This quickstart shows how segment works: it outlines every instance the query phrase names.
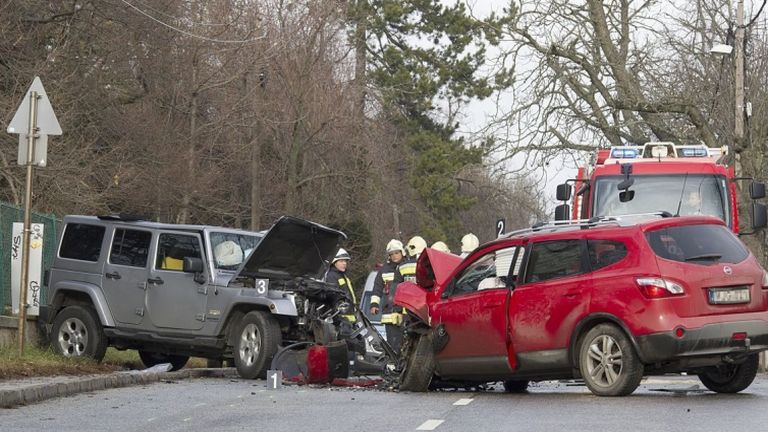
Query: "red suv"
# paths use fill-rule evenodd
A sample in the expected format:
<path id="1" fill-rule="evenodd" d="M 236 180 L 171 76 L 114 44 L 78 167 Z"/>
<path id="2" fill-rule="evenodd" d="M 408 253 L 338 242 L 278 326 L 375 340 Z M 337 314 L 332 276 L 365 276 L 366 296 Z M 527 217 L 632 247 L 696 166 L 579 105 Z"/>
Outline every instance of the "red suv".
<path id="1" fill-rule="evenodd" d="M 419 258 L 416 283 L 400 284 L 394 301 L 407 309 L 411 318 L 403 348 L 402 390 L 426 391 L 433 379 L 466 383 L 503 381 L 507 391 L 524 391 L 531 380 L 583 378 L 592 393 L 602 396 L 628 395 L 636 389 L 644 375 L 683 371 L 698 375 L 705 386 L 714 392 L 735 393 L 747 388 L 757 375 L 758 353 L 768 348 L 768 275 L 740 240 L 718 219 L 704 216 L 670 217 L 645 215 L 613 218 L 568 225 L 548 225 L 517 232 L 481 246 L 463 261 L 456 256 L 429 249 Z"/>

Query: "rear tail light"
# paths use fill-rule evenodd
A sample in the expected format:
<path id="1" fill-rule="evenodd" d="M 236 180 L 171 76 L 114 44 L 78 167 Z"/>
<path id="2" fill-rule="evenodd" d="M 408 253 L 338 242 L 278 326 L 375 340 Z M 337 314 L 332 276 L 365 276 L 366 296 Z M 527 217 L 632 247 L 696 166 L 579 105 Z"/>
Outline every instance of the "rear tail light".
<path id="1" fill-rule="evenodd" d="M 661 298 L 682 295 L 686 292 L 681 284 L 666 279 L 653 277 L 641 277 L 636 279 L 636 282 L 643 295 L 648 298 Z"/>

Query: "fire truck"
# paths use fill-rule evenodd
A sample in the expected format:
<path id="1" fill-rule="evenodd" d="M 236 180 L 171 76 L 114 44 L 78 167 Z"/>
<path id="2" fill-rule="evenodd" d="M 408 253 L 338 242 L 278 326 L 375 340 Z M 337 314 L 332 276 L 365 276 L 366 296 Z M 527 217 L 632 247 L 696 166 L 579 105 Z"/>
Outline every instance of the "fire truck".
<path id="1" fill-rule="evenodd" d="M 723 163 L 728 147 L 710 148 L 704 145 L 679 145 L 669 142 L 651 142 L 641 146 L 616 146 L 598 150 L 591 166 L 578 168 L 577 177 L 557 186 L 557 199 L 564 202 L 555 209 L 555 220 L 586 219 L 598 217 L 660 212 L 676 215 L 704 214 L 721 218 L 735 233 L 739 233 L 739 216 L 737 202 L 737 181 L 749 181 L 749 189 L 752 205 L 750 210 L 753 229 L 757 230 L 766 226 L 766 206 L 755 201 L 765 197 L 765 184 L 749 178 L 736 177 L 733 167 Z"/>

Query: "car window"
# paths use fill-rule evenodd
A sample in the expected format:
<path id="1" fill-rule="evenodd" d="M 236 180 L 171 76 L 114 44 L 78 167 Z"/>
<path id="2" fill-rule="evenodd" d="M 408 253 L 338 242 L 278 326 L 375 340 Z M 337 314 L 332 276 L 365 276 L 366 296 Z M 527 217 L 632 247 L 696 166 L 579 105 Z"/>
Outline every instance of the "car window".
<path id="1" fill-rule="evenodd" d="M 69 223 L 66 227 L 62 239 L 59 254 L 62 258 L 67 258 L 85 261 L 96 262 L 99 260 L 103 238 L 105 233 L 105 227 L 102 226 L 76 223 Z"/>
<path id="2" fill-rule="evenodd" d="M 450 295 L 452 296 L 465 294 L 475 292 L 480 290 L 504 288 L 508 287 L 507 280 L 513 260 L 518 247 L 511 247 L 494 251 L 483 255 L 478 258 L 461 272 L 457 278 Z"/>
<path id="3" fill-rule="evenodd" d="M 220 232 L 211 232 L 210 236 L 211 246 L 213 253 L 215 267 L 218 269 L 236 270 L 239 266 L 261 240 L 261 236 L 236 233 Z"/>
<path id="4" fill-rule="evenodd" d="M 620 261 L 627 255 L 627 251 L 626 247 L 622 242 L 609 240 L 588 240 L 587 244 L 591 270 L 597 270 Z"/>
<path id="5" fill-rule="evenodd" d="M 148 253 L 152 235 L 150 231 L 146 231 L 117 228 L 115 231 L 110 252 L 109 262 L 112 264 L 136 267 L 145 267 L 148 260 Z"/>
<path id="6" fill-rule="evenodd" d="M 164 233 L 159 236 L 156 258 L 156 268 L 162 270 L 179 271 L 183 271 L 183 258 L 190 257 L 201 258 L 201 253 L 200 242 L 196 236 L 180 234 L 172 234 Z"/>
<path id="7" fill-rule="evenodd" d="M 537 282 L 574 275 L 583 272 L 582 265 L 581 241 L 577 240 L 561 240 L 559 241 L 546 241 L 533 244 L 529 261 L 526 282 Z"/>
<path id="8" fill-rule="evenodd" d="M 726 227 L 719 225 L 688 225 L 671 227 L 646 233 L 646 237 L 656 255 L 666 259 L 703 265 L 715 263 L 737 263 L 746 259 L 749 253 L 745 246 Z"/>

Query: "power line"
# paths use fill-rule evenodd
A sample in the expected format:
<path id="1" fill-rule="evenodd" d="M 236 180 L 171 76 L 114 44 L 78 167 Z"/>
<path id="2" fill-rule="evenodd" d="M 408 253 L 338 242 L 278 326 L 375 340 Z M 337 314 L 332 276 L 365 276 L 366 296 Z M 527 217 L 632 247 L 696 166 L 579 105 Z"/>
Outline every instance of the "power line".
<path id="1" fill-rule="evenodd" d="M 137 7 L 126 0 L 121 0 L 122 2 L 142 15 L 170 29 L 190 37 L 216 43 L 237 43 L 241 44 L 250 43 L 264 39 L 267 36 L 260 36 L 255 38 L 243 40 L 227 40 L 215 39 L 191 33 L 182 29 L 175 27 L 156 18 Z"/>
<path id="2" fill-rule="evenodd" d="M 768 0 L 763 0 L 762 4 L 755 16 L 745 25 L 740 27 L 743 28 L 747 28 L 751 26 L 757 19 L 760 15 L 764 8 L 768 2 Z"/>

